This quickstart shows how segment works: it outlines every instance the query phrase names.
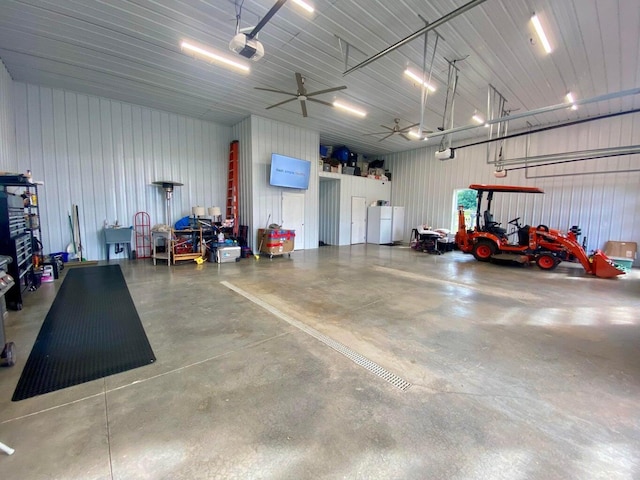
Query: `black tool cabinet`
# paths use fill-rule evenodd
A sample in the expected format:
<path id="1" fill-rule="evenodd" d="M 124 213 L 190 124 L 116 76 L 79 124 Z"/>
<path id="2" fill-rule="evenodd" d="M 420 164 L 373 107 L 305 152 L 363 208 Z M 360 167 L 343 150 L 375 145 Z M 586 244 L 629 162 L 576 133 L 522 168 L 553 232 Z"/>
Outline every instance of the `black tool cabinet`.
<path id="1" fill-rule="evenodd" d="M 5 183 L 0 176 L 0 255 L 5 255 L 11 257 L 12 261 L 8 266 L 8 273 L 13 277 L 15 284 L 5 295 L 7 307 L 14 310 L 21 310 L 23 305 L 22 293 L 29 288 L 33 289 L 40 285 L 34 273 L 33 250 L 34 246 L 40 245 L 41 232 L 37 204 L 38 197 L 36 185 L 25 182 Z M 18 187 L 16 194 L 7 192 L 8 186 Z"/>

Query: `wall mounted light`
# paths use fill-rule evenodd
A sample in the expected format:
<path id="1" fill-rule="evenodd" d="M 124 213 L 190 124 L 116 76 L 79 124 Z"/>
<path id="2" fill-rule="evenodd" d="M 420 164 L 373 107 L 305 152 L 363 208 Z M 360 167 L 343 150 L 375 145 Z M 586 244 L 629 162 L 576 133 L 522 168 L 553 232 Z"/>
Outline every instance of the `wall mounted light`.
<path id="1" fill-rule="evenodd" d="M 250 69 L 247 65 L 228 58 L 212 51 L 205 49 L 190 42 L 182 41 L 181 44 L 181 50 L 185 53 L 198 59 L 211 63 L 215 63 L 228 68 L 232 68 L 244 73 L 249 73 Z"/>
<path id="2" fill-rule="evenodd" d="M 436 90 L 435 86 L 432 85 L 423 80 L 420 76 L 409 69 L 407 68 L 404 72 L 404 74 L 418 83 L 418 84 L 423 85 L 431 92 L 435 92 Z"/>

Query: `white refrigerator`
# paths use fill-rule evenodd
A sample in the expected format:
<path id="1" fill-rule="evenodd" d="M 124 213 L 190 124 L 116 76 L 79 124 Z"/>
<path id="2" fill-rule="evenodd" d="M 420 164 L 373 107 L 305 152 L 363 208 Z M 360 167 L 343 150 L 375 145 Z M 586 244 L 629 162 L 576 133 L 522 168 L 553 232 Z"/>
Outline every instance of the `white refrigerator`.
<path id="1" fill-rule="evenodd" d="M 393 207 L 389 206 L 368 206 L 367 229 L 367 243 L 380 244 L 388 244 L 392 243 L 392 225 Z"/>

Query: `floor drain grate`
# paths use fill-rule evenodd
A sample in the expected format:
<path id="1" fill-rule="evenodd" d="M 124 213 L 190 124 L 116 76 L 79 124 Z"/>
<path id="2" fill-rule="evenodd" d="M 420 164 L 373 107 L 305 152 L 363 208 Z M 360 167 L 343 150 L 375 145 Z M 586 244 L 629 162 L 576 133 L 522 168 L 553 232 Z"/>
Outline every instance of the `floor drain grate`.
<path id="1" fill-rule="evenodd" d="M 292 318 L 262 300 L 226 281 L 222 281 L 221 284 L 239 294 L 273 314 L 293 326 L 305 332 L 348 358 L 357 364 L 390 383 L 397 388 L 404 391 L 408 389 L 411 385 L 410 383 L 360 354 L 356 352 L 307 325 Z"/>

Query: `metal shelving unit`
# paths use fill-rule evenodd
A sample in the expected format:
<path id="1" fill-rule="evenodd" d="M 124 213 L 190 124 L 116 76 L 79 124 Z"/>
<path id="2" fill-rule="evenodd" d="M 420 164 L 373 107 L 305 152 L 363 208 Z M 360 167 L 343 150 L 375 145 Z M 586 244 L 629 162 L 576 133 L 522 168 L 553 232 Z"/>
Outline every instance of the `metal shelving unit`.
<path id="1" fill-rule="evenodd" d="M 39 263 L 39 258 L 34 262 L 34 246 L 41 246 L 42 231 L 40 225 L 38 210 L 38 194 L 37 185 L 24 181 L 20 181 L 20 176 L 12 176 L 8 179 L 0 177 L 0 255 L 5 255 L 11 257 L 12 261 L 8 266 L 8 272 L 16 282 L 5 295 L 7 307 L 16 310 L 21 310 L 23 305 L 22 294 L 27 288 L 36 289 L 39 285 L 34 273 L 34 263 Z M 8 192 L 8 187 L 17 187 L 18 191 L 14 193 Z M 43 252 L 37 252 L 40 256 Z"/>

